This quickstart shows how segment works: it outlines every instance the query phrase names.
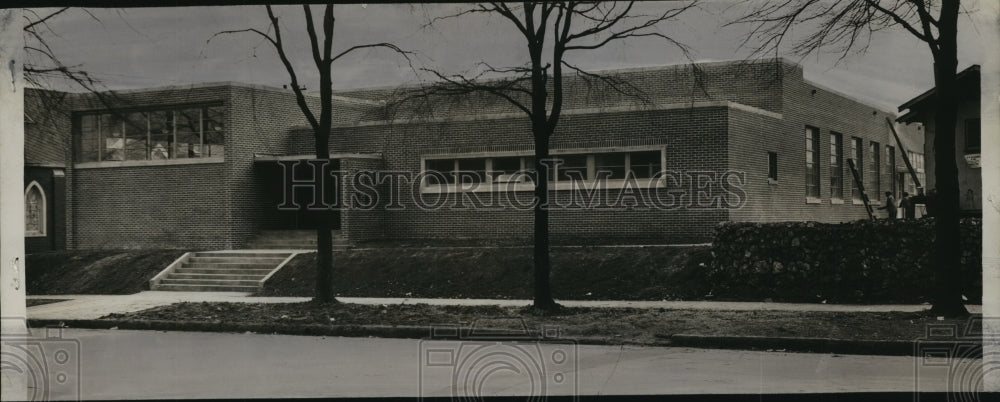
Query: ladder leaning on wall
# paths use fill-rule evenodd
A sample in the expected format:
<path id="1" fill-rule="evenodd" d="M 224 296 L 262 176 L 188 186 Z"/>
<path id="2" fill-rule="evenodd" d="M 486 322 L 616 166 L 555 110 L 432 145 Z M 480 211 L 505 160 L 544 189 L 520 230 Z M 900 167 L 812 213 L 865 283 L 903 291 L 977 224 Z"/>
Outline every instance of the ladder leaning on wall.
<path id="1" fill-rule="evenodd" d="M 848 158 L 847 161 L 849 167 L 852 173 L 852 175 L 857 187 L 857 191 L 859 191 L 867 213 L 870 219 L 875 220 L 872 207 L 871 207 L 868 196 L 867 196 L 859 173 L 857 170 L 853 159 Z"/>

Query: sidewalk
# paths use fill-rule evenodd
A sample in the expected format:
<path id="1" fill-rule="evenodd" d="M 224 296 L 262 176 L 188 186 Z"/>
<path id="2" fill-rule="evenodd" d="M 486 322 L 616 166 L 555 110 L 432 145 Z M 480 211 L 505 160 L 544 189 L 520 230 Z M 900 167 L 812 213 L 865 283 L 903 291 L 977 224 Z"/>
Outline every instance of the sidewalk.
<path id="1" fill-rule="evenodd" d="M 309 297 L 251 297 L 249 293 L 231 292 L 191 292 L 146 291 L 130 295 L 29 295 L 26 299 L 65 299 L 65 301 L 29 307 L 27 311 L 29 319 L 63 320 L 97 319 L 112 313 L 128 313 L 181 302 L 291 303 L 310 301 Z M 769 310 L 774 311 L 858 312 L 915 312 L 928 309 L 930 305 L 859 305 L 792 303 L 690 301 L 558 301 L 568 307 L 661 309 L 676 310 L 753 311 Z M 414 304 L 479 306 L 485 305 L 508 306 L 526 306 L 531 304 L 531 300 L 458 299 L 381 298 L 338 297 L 339 301 L 347 303 L 375 305 Z M 977 314 L 982 312 L 981 305 L 968 305 L 969 312 Z"/>

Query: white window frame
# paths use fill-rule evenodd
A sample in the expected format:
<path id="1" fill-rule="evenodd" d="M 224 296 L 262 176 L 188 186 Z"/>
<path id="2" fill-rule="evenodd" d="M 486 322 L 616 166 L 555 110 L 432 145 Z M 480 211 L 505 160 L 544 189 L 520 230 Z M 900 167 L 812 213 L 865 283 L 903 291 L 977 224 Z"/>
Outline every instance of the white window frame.
<path id="1" fill-rule="evenodd" d="M 42 186 L 36 181 L 32 181 L 26 188 L 24 194 L 25 210 L 24 212 L 26 215 L 27 211 L 28 200 L 27 198 L 33 188 L 37 189 L 41 197 L 40 214 L 39 212 L 40 220 L 40 231 L 28 231 L 25 227 L 25 237 L 47 237 L 47 200 L 45 192 Z M 25 216 L 25 220 L 27 223 L 27 216 Z"/>
<path id="2" fill-rule="evenodd" d="M 456 160 L 466 158 L 487 158 L 486 165 L 487 173 L 492 169 L 492 158 L 511 157 L 521 157 L 522 171 L 532 167 L 525 166 L 525 158 L 535 157 L 533 151 L 485 152 L 453 153 L 442 153 L 421 155 L 420 162 L 420 193 L 446 193 L 459 192 L 460 183 L 448 184 L 431 184 L 427 182 L 426 161 L 434 159 L 452 159 Z M 659 151 L 661 170 L 665 169 L 666 163 L 666 145 L 645 145 L 639 146 L 599 147 L 581 148 L 563 148 L 550 150 L 550 155 L 554 157 L 559 155 L 572 154 L 587 154 L 587 181 L 582 184 L 588 185 L 593 184 L 595 179 L 595 154 L 625 152 Z M 462 190 L 476 192 L 521 191 L 534 191 L 534 183 L 524 182 L 495 182 L 488 173 L 483 183 L 472 190 Z M 581 182 L 553 180 L 549 184 L 549 189 L 559 191 L 580 189 Z M 666 188 L 666 183 L 662 180 L 651 179 L 635 179 L 637 184 L 643 188 Z M 606 181 L 599 189 L 607 190 L 624 188 L 628 179 L 614 179 Z M 630 156 L 626 156 L 626 172 L 629 167 Z M 558 179 L 558 166 L 554 175 Z"/>

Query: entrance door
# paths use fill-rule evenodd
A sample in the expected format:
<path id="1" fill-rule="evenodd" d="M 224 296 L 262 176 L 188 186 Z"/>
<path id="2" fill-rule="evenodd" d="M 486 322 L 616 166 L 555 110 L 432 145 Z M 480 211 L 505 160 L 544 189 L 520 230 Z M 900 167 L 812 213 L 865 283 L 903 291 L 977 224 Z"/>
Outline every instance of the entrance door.
<path id="1" fill-rule="evenodd" d="M 339 169 L 339 161 L 334 160 L 327 165 L 322 174 L 326 179 L 325 185 L 321 187 L 306 186 L 297 186 L 292 190 L 298 209 L 279 209 L 278 206 L 285 202 L 284 197 L 288 188 L 293 183 L 286 183 L 284 166 L 276 162 L 269 162 L 259 165 L 260 177 L 264 182 L 267 195 L 267 202 L 264 213 L 268 228 L 289 230 L 296 229 L 306 230 L 318 228 L 323 221 L 330 221 L 332 229 L 336 230 L 340 228 L 340 210 L 337 201 L 339 194 L 339 189 L 336 184 L 340 179 L 330 174 Z M 313 181 L 315 166 L 303 160 L 294 165 L 294 178 L 301 183 Z M 318 204 L 319 208 L 309 208 L 313 202 L 314 194 L 320 187 L 326 194 L 319 204 L 324 200 L 333 207 L 327 209 Z M 291 166 L 291 162 L 282 162 Z"/>

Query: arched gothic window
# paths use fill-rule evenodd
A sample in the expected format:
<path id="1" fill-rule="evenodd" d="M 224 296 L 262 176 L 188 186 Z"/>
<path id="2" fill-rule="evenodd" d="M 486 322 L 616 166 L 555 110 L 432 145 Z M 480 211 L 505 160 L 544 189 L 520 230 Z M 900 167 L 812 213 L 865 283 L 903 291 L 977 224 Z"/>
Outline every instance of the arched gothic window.
<path id="1" fill-rule="evenodd" d="M 46 203 L 45 194 L 42 188 L 38 183 L 33 181 L 27 187 L 25 191 L 25 237 L 44 237 L 46 234 Z"/>

